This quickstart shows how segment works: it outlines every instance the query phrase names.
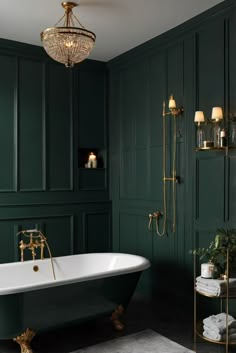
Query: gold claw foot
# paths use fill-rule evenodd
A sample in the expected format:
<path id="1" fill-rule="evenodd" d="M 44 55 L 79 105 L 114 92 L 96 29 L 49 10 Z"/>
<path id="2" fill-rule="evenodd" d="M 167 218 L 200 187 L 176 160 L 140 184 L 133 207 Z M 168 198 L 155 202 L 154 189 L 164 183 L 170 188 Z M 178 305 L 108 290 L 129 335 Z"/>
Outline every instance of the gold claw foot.
<path id="1" fill-rule="evenodd" d="M 120 316 L 122 316 L 124 312 L 124 307 L 122 305 L 118 305 L 114 312 L 113 312 L 111 316 L 111 320 L 115 329 L 115 330 L 120 331 L 124 330 L 124 324 L 119 320 Z"/>
<path id="2" fill-rule="evenodd" d="M 25 332 L 24 332 L 19 336 L 15 337 L 17 338 L 12 339 L 19 344 L 21 348 L 21 353 L 33 353 L 32 348 L 31 350 L 30 344 L 35 335 L 35 332 L 32 330 L 28 328 L 27 328 Z"/>

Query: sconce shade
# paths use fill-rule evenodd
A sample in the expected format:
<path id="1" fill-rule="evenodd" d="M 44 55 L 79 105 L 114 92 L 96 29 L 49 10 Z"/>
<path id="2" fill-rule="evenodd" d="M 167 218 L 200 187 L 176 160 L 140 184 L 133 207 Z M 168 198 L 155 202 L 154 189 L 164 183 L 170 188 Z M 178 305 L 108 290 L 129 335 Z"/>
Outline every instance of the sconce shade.
<path id="1" fill-rule="evenodd" d="M 217 121 L 222 120 L 223 118 L 223 112 L 221 107 L 213 107 L 212 110 L 212 114 L 211 119 Z"/>
<path id="2" fill-rule="evenodd" d="M 195 114 L 194 118 L 194 122 L 201 123 L 199 122 L 203 122 L 205 121 L 204 116 L 204 115 L 203 111 L 196 111 Z"/>
<path id="3" fill-rule="evenodd" d="M 63 26 L 56 26 L 49 28 L 45 29 L 41 34 L 41 39 L 45 50 L 50 57 L 54 60 L 61 63 L 65 64 L 66 67 L 71 67 L 87 58 L 93 48 L 96 39 L 96 35 L 92 32 L 86 29 L 73 14 L 72 9 L 78 4 L 71 2 L 63 2 L 62 5 L 65 10 L 65 13 L 62 19 L 57 22 L 59 23 L 63 18 L 64 20 Z M 75 27 L 74 22 L 77 22 L 80 27 Z"/>
<path id="4" fill-rule="evenodd" d="M 169 99 L 169 109 L 175 109 L 176 107 L 176 103 L 173 97 L 173 95 L 171 95 Z"/>

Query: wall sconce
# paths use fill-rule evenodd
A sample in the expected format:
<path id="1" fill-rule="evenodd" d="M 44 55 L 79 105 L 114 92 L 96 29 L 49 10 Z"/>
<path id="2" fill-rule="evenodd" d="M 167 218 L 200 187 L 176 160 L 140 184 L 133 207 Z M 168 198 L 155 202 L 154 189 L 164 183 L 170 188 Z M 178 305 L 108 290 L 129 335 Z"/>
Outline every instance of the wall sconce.
<path id="1" fill-rule="evenodd" d="M 180 181 L 176 174 L 176 135 L 177 137 L 176 130 L 176 117 L 180 115 L 183 111 L 183 108 L 177 108 L 173 95 L 171 95 L 169 99 L 168 105 L 169 111 L 166 111 L 166 104 L 163 100 L 163 110 L 162 114 L 163 122 L 163 211 L 157 211 L 152 214 L 149 214 L 149 230 L 153 220 L 155 219 L 156 228 L 156 232 L 158 236 L 162 236 L 166 235 L 167 211 L 167 200 L 166 183 L 170 181 L 172 184 L 172 204 L 173 212 L 172 229 L 174 234 L 176 230 L 176 184 Z M 173 145 L 172 168 L 172 176 L 166 176 L 167 152 L 167 140 L 166 117 L 171 115 L 173 118 Z M 159 222 L 161 217 L 163 217 L 163 227 L 161 232 L 159 229 Z"/>
<path id="2" fill-rule="evenodd" d="M 195 111 L 194 121 L 197 125 L 196 136 L 196 147 L 199 149 L 206 149 L 219 148 L 224 147 L 225 143 L 225 130 L 221 127 L 221 123 L 223 119 L 223 112 L 221 107 L 213 107 L 212 112 L 211 119 L 205 122 L 204 112 L 200 111 Z M 205 123 L 203 127 L 202 124 L 204 123 Z"/>
<path id="3" fill-rule="evenodd" d="M 167 115 L 170 115 L 177 116 L 183 112 L 183 108 L 181 107 L 182 108 L 178 108 L 177 109 L 175 100 L 173 96 L 174 95 L 170 95 L 168 106 L 169 108 L 169 112 L 167 111 L 166 113 L 165 108 L 166 108 L 165 105 L 165 101 L 163 101 L 163 117 Z"/>

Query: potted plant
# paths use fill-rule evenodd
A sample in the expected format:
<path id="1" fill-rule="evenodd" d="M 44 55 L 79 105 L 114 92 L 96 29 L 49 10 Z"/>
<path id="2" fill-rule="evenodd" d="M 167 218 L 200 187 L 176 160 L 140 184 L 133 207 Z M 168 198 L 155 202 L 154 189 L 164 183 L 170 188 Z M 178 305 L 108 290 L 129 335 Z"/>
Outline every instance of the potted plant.
<path id="1" fill-rule="evenodd" d="M 230 277 L 236 277 L 236 229 L 231 229 L 227 230 L 223 229 L 218 229 L 215 236 L 214 240 L 210 242 L 209 246 L 205 248 L 198 248 L 190 251 L 190 253 L 199 256 L 201 260 L 204 259 L 209 262 L 214 264 L 217 274 L 218 275 L 226 273 L 227 261 L 227 249 L 229 252 L 229 272 Z"/>

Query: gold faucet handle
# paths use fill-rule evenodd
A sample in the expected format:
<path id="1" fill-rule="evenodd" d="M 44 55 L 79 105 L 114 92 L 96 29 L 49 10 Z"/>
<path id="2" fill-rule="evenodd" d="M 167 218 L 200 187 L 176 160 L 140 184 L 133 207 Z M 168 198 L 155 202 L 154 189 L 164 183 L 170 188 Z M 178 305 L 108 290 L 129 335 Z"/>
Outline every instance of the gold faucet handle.
<path id="1" fill-rule="evenodd" d="M 39 241 L 37 239 L 33 241 L 33 245 L 36 249 L 37 248 L 41 246 Z"/>
<path id="2" fill-rule="evenodd" d="M 162 212 L 158 211 L 157 211 L 153 213 L 153 218 L 156 218 L 157 222 L 158 220 L 162 215 Z"/>
<path id="3" fill-rule="evenodd" d="M 26 245 L 23 241 L 22 239 L 19 243 L 19 248 L 24 250 L 26 247 Z"/>
<path id="4" fill-rule="evenodd" d="M 42 237 L 40 241 L 41 256 L 41 260 L 44 259 L 44 253 L 45 241 Z"/>
<path id="5" fill-rule="evenodd" d="M 22 239 L 19 243 L 20 252 L 21 256 L 21 262 L 25 261 L 24 260 L 24 251 L 26 247 L 26 245 L 23 241 Z"/>

